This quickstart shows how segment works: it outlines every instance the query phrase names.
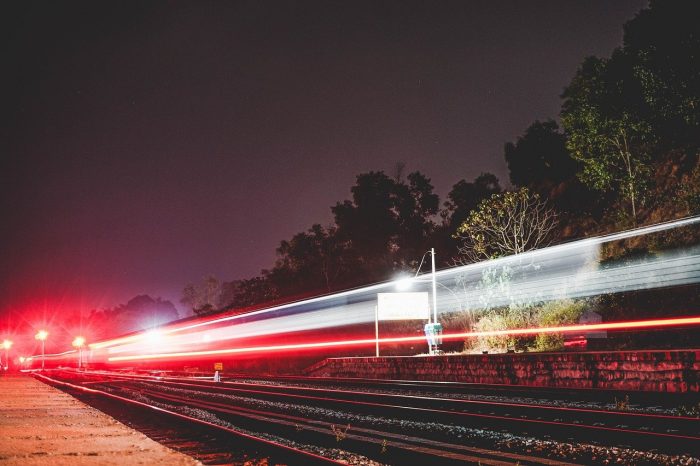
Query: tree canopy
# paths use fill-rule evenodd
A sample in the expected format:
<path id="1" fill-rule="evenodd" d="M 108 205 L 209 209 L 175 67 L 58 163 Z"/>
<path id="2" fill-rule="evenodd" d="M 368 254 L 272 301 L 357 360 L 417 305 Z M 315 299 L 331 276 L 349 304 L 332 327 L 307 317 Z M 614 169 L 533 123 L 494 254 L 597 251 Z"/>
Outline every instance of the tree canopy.
<path id="1" fill-rule="evenodd" d="M 292 295 L 302 290 L 322 292 L 329 292 L 337 288 L 338 284 L 348 272 L 347 264 L 347 249 L 344 243 L 338 239 L 335 227 L 326 228 L 316 223 L 307 231 L 296 234 L 289 240 L 283 240 L 277 250 L 278 258 L 274 268 L 268 272 L 267 277 L 273 284 L 278 293 L 282 295 Z"/>
<path id="2" fill-rule="evenodd" d="M 649 124 L 642 116 L 645 112 L 645 105 L 634 90 L 638 84 L 626 65 L 627 57 L 618 51 L 612 59 L 608 60 L 591 57 L 585 60 L 563 95 L 562 121 L 567 133 L 567 145 L 573 157 L 584 165 L 579 175 L 582 181 L 595 189 L 603 191 L 612 190 L 629 203 L 631 220 L 636 223 L 639 204 L 643 200 L 644 190 L 649 183 L 650 165 L 650 148 L 654 142 L 654 134 Z"/>
<path id="3" fill-rule="evenodd" d="M 649 7 L 640 11 L 635 17 L 624 25 L 622 53 L 629 58 L 632 71 L 639 83 L 638 92 L 648 109 L 647 120 L 666 147 L 684 147 L 694 151 L 700 147 L 700 117 L 700 23 L 688 8 L 694 2 L 664 1 L 652 0 Z"/>
<path id="4" fill-rule="evenodd" d="M 385 278 L 389 272 L 413 265 L 428 246 L 428 240 L 435 227 L 432 217 L 437 213 L 439 206 L 439 198 L 434 192 L 430 180 L 419 172 L 409 174 L 407 183 L 400 180 L 391 179 L 382 172 L 371 172 L 357 176 L 356 186 L 351 187 L 352 199 L 337 203 L 332 209 L 337 227 L 336 233 L 341 241 L 353 251 L 353 269 L 359 271 L 363 280 L 371 281 Z"/>
<path id="5" fill-rule="evenodd" d="M 180 301 L 187 306 L 197 315 L 206 315 L 216 311 L 224 304 L 221 300 L 222 286 L 221 282 L 212 275 L 203 278 L 200 283 L 193 283 L 186 285 L 183 291 L 183 296 Z"/>
<path id="6" fill-rule="evenodd" d="M 92 327 L 99 329 L 106 333 L 108 329 L 110 335 L 120 334 L 157 327 L 165 323 L 179 319 L 178 313 L 174 305 L 169 301 L 145 295 L 140 295 L 133 298 L 126 303 L 110 309 L 92 311 L 89 318 Z"/>
<path id="7" fill-rule="evenodd" d="M 531 193 L 526 187 L 517 191 L 495 194 L 480 203 L 477 210 L 472 211 L 469 216 L 458 228 L 455 235 L 460 241 L 458 262 L 467 263 L 496 258 L 505 255 L 517 254 L 548 245 L 556 225 L 556 213 L 536 194 Z"/>
<path id="8" fill-rule="evenodd" d="M 559 129 L 557 123 L 552 120 L 547 120 L 543 122 L 536 121 L 525 130 L 525 134 L 517 139 L 515 143 L 510 142 L 506 143 L 504 151 L 510 174 L 510 180 L 513 185 L 520 187 L 528 187 L 540 193 L 543 189 L 550 189 L 555 185 L 568 180 L 575 176 L 579 168 L 578 164 L 571 156 L 566 146 L 566 137 Z"/>
<path id="9" fill-rule="evenodd" d="M 629 205 L 629 217 L 636 223 L 640 207 L 647 199 L 655 166 L 662 162 L 669 150 L 682 150 L 697 158 L 700 137 L 700 25 L 686 8 L 690 3 L 651 1 L 649 8 L 643 10 L 624 26 L 623 46 L 615 50 L 609 58 L 589 57 L 585 59 L 571 82 L 564 91 L 561 117 L 567 138 L 567 145 L 573 157 L 583 163 L 583 169 L 579 175 L 582 181 L 597 190 L 614 192 Z"/>
<path id="10" fill-rule="evenodd" d="M 453 234 L 456 229 L 483 200 L 488 198 L 492 195 L 498 193 L 502 190 L 497 177 L 490 173 L 482 173 L 470 183 L 463 179 L 456 183 L 448 194 L 448 199 L 444 204 L 444 209 L 441 213 L 446 222 L 451 234 Z"/>

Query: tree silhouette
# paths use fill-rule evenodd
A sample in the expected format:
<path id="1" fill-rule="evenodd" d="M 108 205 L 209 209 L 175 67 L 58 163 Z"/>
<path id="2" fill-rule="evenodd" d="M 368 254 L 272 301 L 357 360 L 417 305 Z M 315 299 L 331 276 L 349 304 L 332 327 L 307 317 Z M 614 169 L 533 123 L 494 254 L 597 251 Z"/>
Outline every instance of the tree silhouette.
<path id="1" fill-rule="evenodd" d="M 537 194 L 533 194 L 525 187 L 517 191 L 494 194 L 489 199 L 482 201 L 477 210 L 473 211 L 457 230 L 455 237 L 461 241 L 457 262 L 468 263 L 494 258 L 506 255 L 517 254 L 548 245 L 551 239 L 551 234 L 556 227 L 556 214 Z"/>
<path id="2" fill-rule="evenodd" d="M 511 184 L 520 187 L 527 187 L 539 193 L 547 192 L 555 185 L 568 180 L 574 177 L 579 168 L 579 164 L 573 159 L 566 147 L 566 136 L 560 132 L 557 123 L 552 120 L 547 120 L 543 122 L 537 121 L 527 128 L 524 135 L 518 138 L 515 143 L 506 143 L 504 151 L 509 170 Z"/>

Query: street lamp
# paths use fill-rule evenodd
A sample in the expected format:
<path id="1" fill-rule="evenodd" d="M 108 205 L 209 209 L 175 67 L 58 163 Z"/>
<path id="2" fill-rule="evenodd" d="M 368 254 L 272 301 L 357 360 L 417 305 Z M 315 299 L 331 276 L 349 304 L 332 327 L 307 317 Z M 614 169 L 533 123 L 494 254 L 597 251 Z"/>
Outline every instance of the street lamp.
<path id="1" fill-rule="evenodd" d="M 48 332 L 44 330 L 40 330 L 35 336 L 35 340 L 36 339 L 41 341 L 42 349 L 42 371 L 44 370 L 45 364 L 45 341 L 48 335 Z"/>
<path id="2" fill-rule="evenodd" d="M 81 336 L 77 336 L 73 341 L 71 345 L 78 349 L 78 369 L 80 370 L 82 366 L 82 349 L 85 343 L 85 338 Z"/>
<path id="3" fill-rule="evenodd" d="M 425 252 L 418 267 L 414 276 L 402 278 L 396 281 L 396 287 L 399 291 L 403 291 L 409 289 L 412 283 L 418 276 L 427 254 L 431 254 L 431 260 L 432 270 L 431 277 L 432 281 L 433 307 L 433 316 L 432 323 L 437 323 L 437 311 L 436 288 L 436 278 L 435 255 L 435 249 L 433 248 Z M 429 319 L 428 319 L 431 324 L 430 317 Z"/>
<path id="4" fill-rule="evenodd" d="M 431 272 L 432 286 L 433 315 L 431 322 L 430 315 L 424 329 L 429 346 L 429 354 L 436 354 L 441 339 L 442 327 L 438 322 L 437 315 L 436 273 L 435 260 L 435 249 L 433 248 L 425 252 L 422 258 L 415 275 L 413 278 L 405 278 L 397 281 L 396 285 L 399 290 L 404 290 L 410 287 L 410 283 L 417 277 L 424 262 L 426 254 L 431 254 L 432 274 Z"/>
<path id="5" fill-rule="evenodd" d="M 4 339 L 2 343 L 2 346 L 5 350 L 5 364 L 4 369 L 8 371 L 9 365 L 9 360 L 8 353 L 13 343 L 11 340 Z"/>

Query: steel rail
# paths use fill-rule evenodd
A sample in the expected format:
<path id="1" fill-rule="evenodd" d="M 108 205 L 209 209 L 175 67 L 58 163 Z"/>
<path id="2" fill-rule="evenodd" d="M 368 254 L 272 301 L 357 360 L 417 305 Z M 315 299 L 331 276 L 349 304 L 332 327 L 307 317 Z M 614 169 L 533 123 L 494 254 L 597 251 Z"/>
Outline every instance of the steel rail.
<path id="1" fill-rule="evenodd" d="M 209 384 L 159 381 L 149 382 L 140 381 L 154 385 L 177 387 L 187 390 L 197 390 L 217 394 L 241 394 L 273 401 L 286 400 L 290 399 L 314 406 L 322 406 L 340 409 L 350 409 L 369 414 L 397 415 L 404 418 L 424 420 L 429 416 L 432 421 L 464 425 L 465 421 L 470 421 L 473 427 L 505 429 L 518 432 L 540 433 L 562 440 L 576 439 L 618 445 L 628 445 L 642 449 L 656 448 L 671 453 L 677 453 L 682 450 L 695 455 L 700 451 L 700 437 L 696 435 L 655 432 L 646 430 L 583 424 L 570 421 L 566 422 L 559 419 L 536 419 L 516 417 L 512 414 L 479 413 L 418 406 L 412 406 L 346 399 L 287 393 L 277 391 L 242 389 Z M 684 418 L 683 421 L 692 422 L 695 426 L 700 425 L 700 420 L 693 418 Z M 641 418 L 647 420 L 654 419 L 654 414 Z M 615 415 L 628 415 L 634 413 L 611 413 Z M 611 412 L 599 411 L 600 416 Z M 665 416 L 666 421 L 674 416 Z"/>
<path id="2" fill-rule="evenodd" d="M 343 447 L 350 443 L 359 453 L 369 454 L 381 451 L 379 447 L 384 446 L 387 450 L 380 454 L 383 460 L 402 461 L 397 464 L 404 464 L 407 459 L 432 465 L 438 458 L 441 465 L 454 463 L 461 464 L 465 462 L 488 464 L 516 464 L 526 462 L 530 464 L 573 464 L 544 458 L 459 445 L 412 436 L 398 434 L 391 432 L 354 426 L 343 432 Z M 164 402 L 177 403 L 184 406 L 195 407 L 219 414 L 234 415 L 238 423 L 243 417 L 253 421 L 257 428 L 262 423 L 269 429 L 271 425 L 278 428 L 282 426 L 283 433 L 290 433 L 292 428 L 296 432 L 315 432 L 329 439 L 331 445 L 339 440 L 331 438 L 337 435 L 334 423 L 262 410 L 238 407 L 233 407 L 229 404 L 198 400 L 194 401 L 191 397 L 179 396 L 145 389 L 141 393 Z"/>
<path id="3" fill-rule="evenodd" d="M 544 398 L 561 400 L 588 401 L 610 401 L 616 398 L 621 399 L 630 394 L 630 390 L 586 387 L 580 388 L 498 384 L 487 384 L 464 382 L 410 380 L 394 379 L 376 379 L 341 377 L 276 376 L 272 377 L 252 376 L 245 374 L 229 374 L 221 377 L 223 382 L 235 382 L 236 379 L 270 381 L 277 382 L 281 380 L 298 383 L 325 385 L 355 386 L 363 388 L 390 388 L 402 390 L 410 389 L 435 391 L 449 393 L 512 396 L 527 398 Z M 634 391 L 634 402 L 666 406 L 677 406 L 681 404 L 696 404 L 700 402 L 700 393 L 694 392 L 679 393 Z M 168 375 L 155 377 L 151 375 L 128 375 L 111 372 L 97 374 L 104 376 L 169 380 L 182 380 L 193 381 L 192 377 L 177 375 Z"/>
<path id="4" fill-rule="evenodd" d="M 290 397 L 297 394 L 307 399 L 306 393 L 312 393 L 311 397 L 322 392 L 322 397 L 311 398 L 319 401 L 360 402 L 377 403 L 373 400 L 388 400 L 394 403 L 413 403 L 410 407 L 445 410 L 452 412 L 476 412 L 476 414 L 491 410 L 507 411 L 511 416 L 541 416 L 545 413 L 551 417 L 566 418 L 573 422 L 589 421 L 598 424 L 635 426 L 647 429 L 651 426 L 672 431 L 687 432 L 691 434 L 700 432 L 700 419 L 691 417 L 661 414 L 603 410 L 598 409 L 571 407 L 562 407 L 546 405 L 497 401 L 444 398 L 433 396 L 422 396 L 410 394 L 393 394 L 282 385 L 266 385 L 237 382 L 225 382 L 221 384 L 203 381 L 158 380 L 158 383 L 216 391 L 231 390 L 241 393 L 262 394 Z M 658 433 L 663 436 L 675 434 L 643 430 L 641 434 Z M 387 403 L 378 403 L 381 407 Z"/>
<path id="5" fill-rule="evenodd" d="M 78 385 L 48 377 L 34 372 L 33 376 L 49 384 L 57 385 L 68 389 L 103 397 L 166 416 L 228 435 L 249 444 L 252 444 L 274 457 L 281 457 L 286 464 L 307 465 L 337 465 L 346 464 L 302 450 L 287 446 L 270 440 L 248 434 L 213 423 L 138 401 L 103 391 Z"/>
<path id="6" fill-rule="evenodd" d="M 364 388 L 368 386 L 405 388 L 410 387 L 427 390 L 442 391 L 449 393 L 481 393 L 485 392 L 489 394 L 502 393 L 506 395 L 516 395 L 528 398 L 539 397 L 548 397 L 564 400 L 584 400 L 599 401 L 604 399 L 610 400 L 615 397 L 622 398 L 630 393 L 630 390 L 588 387 L 555 387 L 522 385 L 473 383 L 469 382 L 431 381 L 396 379 L 375 379 L 344 377 L 282 376 L 269 377 L 259 376 L 248 376 L 241 374 L 237 376 L 228 376 L 224 378 L 241 378 L 249 380 L 286 380 L 294 382 L 324 385 L 325 384 L 347 385 L 351 386 L 360 385 Z M 700 402 L 700 393 L 687 392 L 683 393 L 634 391 L 635 400 L 662 405 L 673 404 L 680 402 Z"/>

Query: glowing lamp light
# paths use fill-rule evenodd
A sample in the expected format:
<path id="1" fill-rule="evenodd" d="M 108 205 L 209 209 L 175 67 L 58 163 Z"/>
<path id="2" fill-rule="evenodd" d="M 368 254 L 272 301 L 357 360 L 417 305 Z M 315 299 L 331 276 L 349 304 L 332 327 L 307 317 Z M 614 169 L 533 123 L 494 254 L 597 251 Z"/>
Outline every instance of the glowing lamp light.
<path id="1" fill-rule="evenodd" d="M 403 277 L 396 280 L 395 281 L 395 288 L 399 291 L 405 291 L 411 289 L 412 285 L 414 281 L 414 277 Z"/>
<path id="2" fill-rule="evenodd" d="M 81 336 L 77 336 L 74 340 L 73 339 L 72 346 L 79 348 L 83 347 L 85 343 L 85 338 Z"/>
<path id="3" fill-rule="evenodd" d="M 45 330 L 39 330 L 35 336 L 35 340 L 36 339 L 41 341 L 42 351 L 42 365 L 41 370 L 43 371 L 45 367 L 45 341 L 49 333 Z"/>
<path id="4" fill-rule="evenodd" d="M 20 363 L 23 364 L 24 364 L 26 360 L 27 362 L 27 358 L 23 357 L 25 356 L 20 356 L 19 359 Z"/>
<path id="5" fill-rule="evenodd" d="M 83 361 L 82 353 L 82 349 L 86 342 L 85 338 L 81 336 L 76 336 L 71 345 L 78 349 L 78 369 L 82 369 L 82 359 Z"/>
<path id="6" fill-rule="evenodd" d="M 13 343 L 11 340 L 5 339 L 4 339 L 2 343 L 2 347 L 4 348 L 5 352 L 5 361 L 4 368 L 6 371 L 9 367 L 9 358 L 8 354 L 11 347 Z"/>

